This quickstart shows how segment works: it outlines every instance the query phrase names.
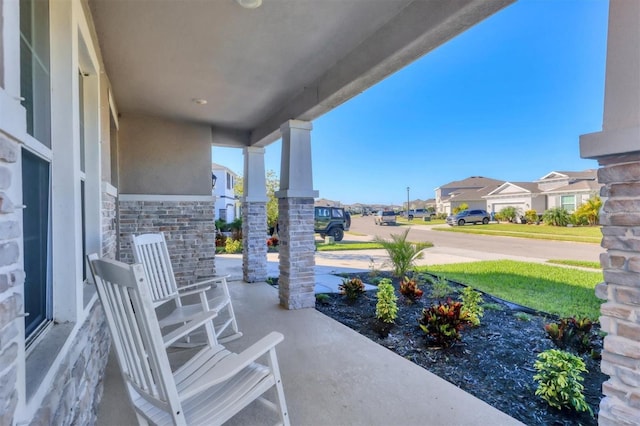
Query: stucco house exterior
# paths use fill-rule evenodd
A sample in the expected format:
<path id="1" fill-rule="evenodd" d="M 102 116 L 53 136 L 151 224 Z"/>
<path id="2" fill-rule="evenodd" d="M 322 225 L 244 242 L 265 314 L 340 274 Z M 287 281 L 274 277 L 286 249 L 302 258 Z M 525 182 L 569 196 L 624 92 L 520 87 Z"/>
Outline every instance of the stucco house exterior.
<path id="1" fill-rule="evenodd" d="M 312 121 L 511 3 L 513 0 L 467 0 L 452 2 L 401 0 L 368 2 L 365 9 L 360 1 L 323 2 L 265 1 L 261 8 L 247 10 L 234 1 L 181 2 L 122 0 L 0 0 L 0 425 L 45 424 L 93 424 L 103 388 L 102 379 L 110 343 L 102 310 L 86 270 L 85 255 L 93 252 L 127 262 L 133 261 L 129 241 L 130 234 L 162 231 L 166 234 L 176 275 L 183 284 L 215 274 L 214 198 L 211 191 L 211 145 L 234 147 L 244 152 L 243 241 L 243 280 L 250 283 L 267 278 L 265 146 L 282 139 L 279 201 L 280 257 L 279 303 L 286 310 L 314 308 L 313 200 L 319 196 L 313 185 L 311 139 Z M 640 50 L 640 1 L 611 1 L 610 8 L 603 132 L 580 136 L 580 155 L 599 160 L 598 180 L 607 199 L 602 214 L 604 280 L 596 293 L 606 301 L 602 306 L 602 329 L 607 332 L 601 369 L 611 377 L 604 385 L 599 417 L 601 424 L 629 424 L 640 418 L 640 391 L 636 380 L 640 373 L 640 235 Z"/>
<path id="2" fill-rule="evenodd" d="M 216 219 L 223 219 L 225 222 L 230 223 L 240 216 L 240 207 L 238 198 L 236 197 L 234 189 L 238 175 L 230 169 L 224 166 L 212 162 L 212 177 L 213 183 L 212 193 L 215 198 L 215 205 L 214 210 Z"/>
<path id="3" fill-rule="evenodd" d="M 450 214 L 457 207 L 465 203 L 472 209 L 486 209 L 486 202 L 483 197 L 505 182 L 504 181 L 480 176 L 473 176 L 462 180 L 450 182 L 435 189 L 435 195 L 436 213 L 443 213 Z"/>
<path id="4" fill-rule="evenodd" d="M 564 207 L 567 211 L 572 212 L 579 206 L 595 195 L 599 195 L 602 184 L 599 183 L 597 177 L 597 170 L 587 170 L 580 172 L 565 172 L 561 171 L 549 173 L 536 181 L 539 187 L 543 190 L 547 200 L 547 209 L 558 207 Z"/>
<path id="5" fill-rule="evenodd" d="M 564 207 L 568 212 L 572 212 L 579 206 L 595 195 L 599 195 L 602 185 L 598 183 L 595 169 L 576 172 L 551 172 L 537 180 L 533 182 L 506 182 L 498 188 L 484 196 L 488 211 L 492 213 L 500 212 L 504 207 L 514 207 L 521 216 L 528 210 L 534 210 L 540 215 L 546 210 L 556 207 Z"/>

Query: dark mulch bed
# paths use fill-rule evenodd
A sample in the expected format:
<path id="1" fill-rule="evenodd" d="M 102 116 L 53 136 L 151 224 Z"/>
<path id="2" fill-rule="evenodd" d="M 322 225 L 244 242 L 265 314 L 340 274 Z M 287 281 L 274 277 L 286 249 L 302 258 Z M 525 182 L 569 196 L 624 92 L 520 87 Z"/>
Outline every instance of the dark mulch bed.
<path id="1" fill-rule="evenodd" d="M 518 307 L 484 295 L 485 302 L 501 304 L 504 310 L 485 310 L 480 327 L 463 329 L 461 341 L 448 348 L 430 347 L 426 336 L 418 326 L 417 320 L 424 306 L 429 306 L 438 302 L 430 298 L 428 287 L 423 287 L 425 293 L 417 303 L 409 304 L 398 291 L 398 281 L 394 280 L 399 310 L 395 325 L 387 337 L 380 337 L 375 317 L 376 291 L 365 292 L 354 304 L 348 304 L 345 296 L 331 294 L 323 303 L 317 302 L 316 309 L 405 358 L 423 367 L 491 405 L 528 425 L 597 425 L 597 418 L 588 414 L 554 409 L 539 397 L 534 395 L 536 384 L 533 379 L 536 356 L 541 352 L 555 347 L 543 328 L 545 324 L 558 318 L 529 312 L 530 321 L 520 320 L 515 315 L 521 311 Z M 581 355 L 590 373 L 584 375 L 585 398 L 596 414 L 601 396 L 601 386 L 607 377 L 600 372 L 599 362 L 588 355 Z M 602 339 L 594 329 L 596 350 L 601 349 Z M 350 274 L 349 277 L 359 276 L 364 282 L 370 282 L 372 278 L 365 274 Z"/>

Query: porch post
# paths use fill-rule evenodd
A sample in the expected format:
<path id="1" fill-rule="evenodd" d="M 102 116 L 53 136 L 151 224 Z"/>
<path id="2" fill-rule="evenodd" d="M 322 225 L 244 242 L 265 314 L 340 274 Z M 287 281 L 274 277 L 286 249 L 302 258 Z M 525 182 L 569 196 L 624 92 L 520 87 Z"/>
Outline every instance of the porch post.
<path id="1" fill-rule="evenodd" d="M 279 235 L 280 239 L 279 264 L 280 271 L 279 282 L 279 296 L 281 305 L 288 309 L 310 308 L 315 306 L 314 243 L 314 198 L 318 196 L 318 191 L 313 190 L 311 147 L 310 134 L 313 125 L 309 122 L 296 120 L 289 120 L 281 126 L 282 140 L 282 148 L 280 182 L 280 190 L 275 193 L 279 203 Z"/>
<path id="2" fill-rule="evenodd" d="M 243 281 L 250 282 L 266 281 L 267 276 L 267 246 L 266 242 L 267 232 L 267 224 L 266 205 L 267 201 L 264 157 L 265 149 L 257 147 L 248 147 L 243 149 L 244 161 L 244 181 L 242 205 L 243 253 Z"/>
<path id="3" fill-rule="evenodd" d="M 611 377 L 603 385 L 604 397 L 600 403 L 599 425 L 634 424 L 640 419 L 640 164 L 640 48 L 640 1 L 611 1 L 610 6 L 603 131 L 580 136 L 581 157 L 597 159 L 600 165 L 598 176 L 600 183 L 604 184 L 601 193 L 605 200 L 600 220 L 603 234 L 602 246 L 608 250 L 600 256 L 605 281 L 596 287 L 596 294 L 606 301 L 601 307 L 601 329 L 609 334 L 605 337 L 601 365 L 602 371 Z"/>

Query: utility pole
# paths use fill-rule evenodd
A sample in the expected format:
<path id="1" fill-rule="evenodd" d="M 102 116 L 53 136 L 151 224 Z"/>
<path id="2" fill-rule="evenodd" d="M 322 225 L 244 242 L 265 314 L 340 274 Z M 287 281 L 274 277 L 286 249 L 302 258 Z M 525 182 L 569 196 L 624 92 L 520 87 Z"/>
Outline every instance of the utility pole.
<path id="1" fill-rule="evenodd" d="M 410 209 L 410 187 L 407 187 L 407 211 L 406 209 L 407 218 L 409 221 Z"/>

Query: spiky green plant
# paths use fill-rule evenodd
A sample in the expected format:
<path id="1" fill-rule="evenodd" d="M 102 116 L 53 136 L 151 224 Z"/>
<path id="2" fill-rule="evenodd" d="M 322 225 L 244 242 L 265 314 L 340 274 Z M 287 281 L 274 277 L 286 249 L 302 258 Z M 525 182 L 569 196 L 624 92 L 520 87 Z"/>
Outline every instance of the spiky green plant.
<path id="1" fill-rule="evenodd" d="M 543 219 L 544 223 L 549 225 L 556 226 L 565 226 L 570 223 L 571 215 L 567 211 L 567 210 L 561 207 L 556 207 L 545 211 L 543 215 Z"/>
<path id="2" fill-rule="evenodd" d="M 414 243 L 407 240 L 408 231 L 412 228 L 408 228 L 401 234 L 391 234 L 391 240 L 385 240 L 377 236 L 374 241 L 382 245 L 389 255 L 393 270 L 394 275 L 398 277 L 404 277 L 407 273 L 415 267 L 415 261 L 423 257 L 423 250 L 434 245 L 427 242 L 422 242 Z"/>

